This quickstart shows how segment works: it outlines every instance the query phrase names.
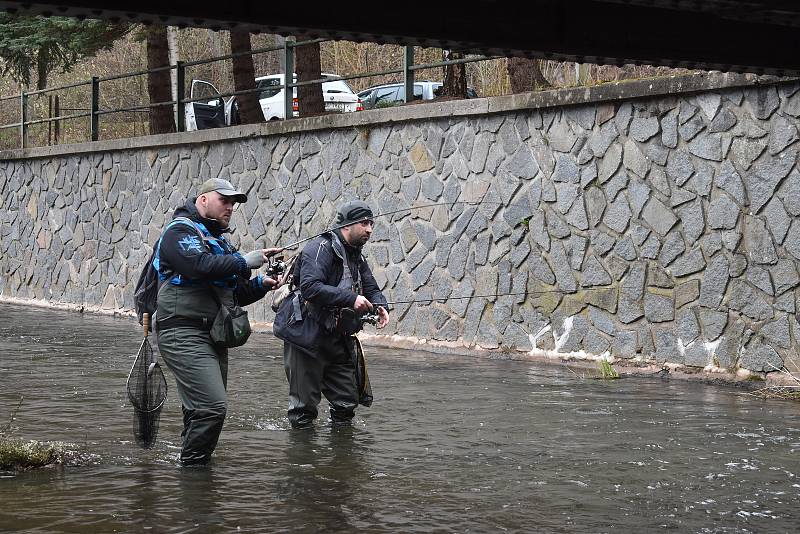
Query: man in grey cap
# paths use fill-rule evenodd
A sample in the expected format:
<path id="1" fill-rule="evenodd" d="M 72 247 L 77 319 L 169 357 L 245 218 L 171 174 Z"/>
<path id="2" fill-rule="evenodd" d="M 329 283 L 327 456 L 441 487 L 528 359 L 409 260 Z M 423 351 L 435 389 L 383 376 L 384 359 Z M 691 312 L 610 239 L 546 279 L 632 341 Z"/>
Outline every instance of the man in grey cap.
<path id="1" fill-rule="evenodd" d="M 349 424 L 359 403 L 369 405 L 372 397 L 362 398 L 357 378 L 357 340 L 352 336 L 362 328 L 361 314 L 374 310 L 378 316 L 377 328 L 383 328 L 389 321 L 387 301 L 381 292 L 361 252 L 373 231 L 373 212 L 365 202 L 356 199 L 338 207 L 336 221 L 332 230 L 310 241 L 304 248 L 295 264 L 292 274 L 295 291 L 282 302 L 275 319 L 274 331 L 284 342 L 284 365 L 289 387 L 289 404 L 288 417 L 293 428 L 311 427 L 318 413 L 317 407 L 323 393 L 329 402 L 331 422 L 336 425 Z"/>
<path id="2" fill-rule="evenodd" d="M 226 388 L 228 364 L 228 349 L 220 346 L 211 339 L 210 328 L 221 306 L 247 305 L 261 298 L 276 285 L 276 281 L 262 275 L 250 278 L 251 270 L 260 268 L 270 256 L 281 249 L 257 249 L 242 255 L 224 236 L 231 231 L 229 226 L 235 203 L 247 202 L 247 195 L 236 189 L 227 179 L 208 179 L 199 187 L 197 196 L 175 210 L 172 221 L 167 224 L 156 247 L 153 264 L 159 275 L 156 317 L 159 351 L 175 377 L 178 395 L 182 405 L 184 424 L 180 460 L 183 465 L 205 464 L 209 461 L 221 432 L 227 409 Z"/>

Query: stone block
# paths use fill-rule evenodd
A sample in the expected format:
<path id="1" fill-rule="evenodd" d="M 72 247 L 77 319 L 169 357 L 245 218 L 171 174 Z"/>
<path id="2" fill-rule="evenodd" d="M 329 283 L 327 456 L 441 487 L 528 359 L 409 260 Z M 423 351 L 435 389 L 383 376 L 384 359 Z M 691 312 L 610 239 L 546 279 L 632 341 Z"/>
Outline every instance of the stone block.
<path id="1" fill-rule="evenodd" d="M 649 162 L 638 146 L 633 140 L 630 139 L 625 142 L 624 151 L 623 163 L 626 168 L 641 178 L 645 177 L 649 169 Z"/>
<path id="2" fill-rule="evenodd" d="M 627 228 L 629 222 L 632 215 L 630 208 L 627 201 L 624 196 L 619 196 L 616 200 L 609 205 L 603 218 L 603 222 L 611 229 L 619 233 L 624 233 Z"/>
<path id="3" fill-rule="evenodd" d="M 779 182 L 788 175 L 794 165 L 796 158 L 796 152 L 787 151 L 777 156 L 766 156 L 758 161 L 753 167 L 753 171 L 745 175 L 745 184 L 751 208 L 751 213 L 757 214 L 761 209 L 772 197 Z"/>
<path id="4" fill-rule="evenodd" d="M 784 245 L 785 249 L 796 259 L 800 260 L 800 220 L 796 219 L 792 221 L 792 222 L 785 240 Z"/>
<path id="5" fill-rule="evenodd" d="M 616 330 L 615 324 L 612 316 L 608 313 L 596 307 L 590 306 L 589 309 L 589 319 L 594 326 L 599 330 L 609 335 L 614 335 Z"/>
<path id="6" fill-rule="evenodd" d="M 683 149 L 671 151 L 668 160 L 666 170 L 667 175 L 676 185 L 681 186 L 689 179 L 694 172 L 694 166 L 690 155 Z"/>
<path id="7" fill-rule="evenodd" d="M 630 136 L 634 138 L 637 141 L 644 143 L 659 133 L 660 129 L 659 121 L 657 117 L 637 117 L 632 120 L 630 127 Z"/>
<path id="8" fill-rule="evenodd" d="M 647 268 L 645 262 L 635 262 L 631 264 L 630 269 L 622 282 L 621 289 L 621 296 L 631 301 L 638 301 L 643 297 L 646 277 Z"/>
<path id="9" fill-rule="evenodd" d="M 751 265 L 746 274 L 746 278 L 748 282 L 758 289 L 769 295 L 774 296 L 774 291 L 770 274 L 768 270 L 756 265 Z"/>
<path id="10" fill-rule="evenodd" d="M 662 131 L 661 140 L 664 145 L 669 148 L 674 148 L 677 146 L 678 138 L 678 115 L 676 111 L 670 111 L 661 118 L 661 127 Z"/>
<path id="11" fill-rule="evenodd" d="M 713 199 L 709 207 L 708 223 L 710 228 L 715 229 L 731 229 L 735 228 L 738 221 L 739 213 L 739 208 L 726 194 L 720 194 Z"/>
<path id="12" fill-rule="evenodd" d="M 684 347 L 683 362 L 686 365 L 692 367 L 704 367 L 710 364 L 712 358 L 705 346 L 703 342 L 698 341 Z"/>
<path id="13" fill-rule="evenodd" d="M 704 308 L 700 308 L 698 311 L 698 316 L 702 331 L 704 341 L 714 341 L 723 333 L 728 321 L 728 316 L 727 312 L 712 310 Z"/>
<path id="14" fill-rule="evenodd" d="M 728 193 L 741 206 L 745 206 L 747 202 L 744 184 L 737 170 L 729 160 L 725 160 L 721 165 L 714 179 L 714 185 Z"/>
<path id="15" fill-rule="evenodd" d="M 646 319 L 652 323 L 657 323 L 670 321 L 674 321 L 674 300 L 672 294 L 660 294 L 647 291 L 644 297 L 644 314 Z"/>
<path id="16" fill-rule="evenodd" d="M 775 288 L 775 295 L 780 295 L 798 285 L 800 281 L 796 267 L 795 262 L 790 259 L 779 259 L 775 266 L 770 267 L 770 270 Z"/>
<path id="17" fill-rule="evenodd" d="M 740 366 L 751 371 L 762 372 L 768 372 L 780 370 L 783 366 L 783 362 L 780 356 L 772 346 L 755 342 L 744 349 L 740 361 Z"/>
<path id="18" fill-rule="evenodd" d="M 789 175 L 784 184 L 781 188 L 780 193 L 784 199 L 785 206 L 789 213 L 794 216 L 800 215 L 800 172 L 794 170 Z"/>
<path id="19" fill-rule="evenodd" d="M 649 226 L 661 236 L 665 236 L 678 220 L 672 212 L 662 203 L 652 196 L 645 206 L 642 213 L 642 217 Z"/>
<path id="20" fill-rule="evenodd" d="M 700 292 L 700 304 L 709 308 L 716 308 L 720 305 L 725 294 L 729 279 L 729 264 L 727 259 L 723 254 L 718 254 L 712 258 L 702 276 L 702 282 Z"/>
<path id="21" fill-rule="evenodd" d="M 599 356 L 609 350 L 611 344 L 608 338 L 593 329 L 589 328 L 582 340 L 581 345 L 584 351 L 590 354 Z"/>
<path id="22" fill-rule="evenodd" d="M 788 316 L 782 315 L 777 319 L 767 323 L 762 326 L 760 333 L 770 345 L 787 349 L 791 347 L 791 340 L 789 322 Z"/>
<path id="23" fill-rule="evenodd" d="M 626 237 L 618 242 L 614 248 L 614 253 L 623 259 L 630 261 L 637 259 L 637 252 L 632 240 L 630 237 Z"/>
<path id="24" fill-rule="evenodd" d="M 561 241 L 553 241 L 550 252 L 550 264 L 553 268 L 556 279 L 557 287 L 561 290 L 571 292 L 577 290 L 577 285 L 563 245 Z"/>
<path id="25" fill-rule="evenodd" d="M 669 289 L 674 287 L 674 281 L 668 272 L 656 263 L 650 262 L 648 268 L 647 285 L 656 287 Z"/>
<path id="26" fill-rule="evenodd" d="M 679 338 L 684 345 L 688 345 L 697 340 L 700 335 L 700 327 L 693 308 L 685 308 L 678 313 L 676 320 L 676 332 Z"/>
<path id="27" fill-rule="evenodd" d="M 616 313 L 617 309 L 617 300 L 618 292 L 617 288 L 605 288 L 597 287 L 595 288 L 587 289 L 585 292 L 585 302 L 588 304 L 607 311 L 611 313 Z"/>
<path id="28" fill-rule="evenodd" d="M 638 335 L 636 331 L 624 330 L 617 330 L 614 335 L 614 338 L 612 342 L 612 353 L 614 357 L 626 359 L 632 358 L 636 355 L 638 348 Z"/>
<path id="29" fill-rule="evenodd" d="M 672 275 L 678 277 L 686 276 L 699 271 L 703 269 L 706 265 L 701 249 L 698 247 L 693 249 L 679 258 L 670 265 L 669 270 Z"/>
<path id="30" fill-rule="evenodd" d="M 770 121 L 769 145 L 768 149 L 770 154 L 776 154 L 780 152 L 788 146 L 798 140 L 798 131 L 796 125 L 779 114 Z"/>
<path id="31" fill-rule="evenodd" d="M 678 132 L 681 138 L 687 142 L 695 138 L 705 127 L 705 123 L 702 117 L 696 115 L 685 122 L 680 124 L 678 128 Z"/>
<path id="32" fill-rule="evenodd" d="M 716 161 L 722 161 L 723 157 L 722 148 L 722 139 L 720 134 L 715 134 L 711 133 L 698 136 L 688 143 L 688 151 L 694 155 L 707 160 Z"/>
<path id="33" fill-rule="evenodd" d="M 767 231 L 765 222 L 761 219 L 757 217 L 745 216 L 744 233 L 744 243 L 750 261 L 757 264 L 776 264 L 778 257 L 770 233 Z M 789 246 L 787 242 L 787 251 Z"/>
<path id="34" fill-rule="evenodd" d="M 565 154 L 559 154 L 555 156 L 556 161 L 556 165 L 551 177 L 552 180 L 557 183 L 561 182 L 577 184 L 580 183 L 580 169 L 571 155 Z"/>
<path id="35" fill-rule="evenodd" d="M 589 146 L 596 157 L 603 157 L 608 149 L 619 136 L 615 123 L 613 121 L 604 123 L 600 128 L 592 132 L 588 141 Z"/>
<path id="36" fill-rule="evenodd" d="M 738 279 L 732 282 L 729 290 L 728 303 L 729 307 L 740 312 L 754 320 L 761 321 L 772 318 L 773 314 L 773 309 L 763 298 L 759 296 L 755 290 L 742 280 Z"/>
<path id="37" fill-rule="evenodd" d="M 767 141 L 762 139 L 758 139 L 742 138 L 735 138 L 732 144 L 730 153 L 734 162 L 740 167 L 748 171 L 752 165 L 761 155 L 767 148 Z"/>
<path id="38" fill-rule="evenodd" d="M 599 188 L 594 187 L 590 187 L 585 191 L 584 195 L 586 206 L 588 213 L 588 222 L 591 227 L 595 227 L 602 219 L 603 214 L 606 208 L 606 199 L 603 193 Z"/>

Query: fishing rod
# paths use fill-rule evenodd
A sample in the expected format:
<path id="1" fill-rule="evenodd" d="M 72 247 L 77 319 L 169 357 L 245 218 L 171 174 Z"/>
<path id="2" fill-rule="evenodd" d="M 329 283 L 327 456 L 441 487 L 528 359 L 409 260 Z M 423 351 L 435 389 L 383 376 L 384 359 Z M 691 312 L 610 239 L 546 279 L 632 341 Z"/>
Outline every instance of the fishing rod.
<path id="1" fill-rule="evenodd" d="M 472 205 L 487 204 L 503 204 L 502 202 L 492 201 L 454 201 L 450 202 L 436 203 L 402 208 L 377 214 L 372 217 L 365 217 L 357 221 L 351 222 L 333 227 L 317 234 L 280 247 L 280 250 L 287 250 L 292 249 L 305 242 L 309 241 L 332 231 L 337 230 L 361 221 L 374 219 L 379 217 L 383 217 L 406 211 L 442 206 L 446 206 L 460 204 Z"/>

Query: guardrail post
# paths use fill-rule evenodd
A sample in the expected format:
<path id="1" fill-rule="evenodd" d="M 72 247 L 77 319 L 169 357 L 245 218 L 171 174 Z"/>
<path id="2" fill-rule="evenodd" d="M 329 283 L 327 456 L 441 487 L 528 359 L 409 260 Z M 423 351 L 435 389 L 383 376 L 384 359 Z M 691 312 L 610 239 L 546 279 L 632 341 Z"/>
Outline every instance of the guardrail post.
<path id="1" fill-rule="evenodd" d="M 90 125 L 91 141 L 98 141 L 99 137 L 99 77 L 92 77 L 91 82 L 91 106 Z"/>
<path id="2" fill-rule="evenodd" d="M 285 67 L 284 86 L 284 105 L 285 119 L 293 118 L 293 98 L 294 88 L 289 85 L 289 84 L 294 82 L 294 41 L 287 38 L 284 44 L 284 63 Z"/>
<path id="3" fill-rule="evenodd" d="M 56 145 L 60 143 L 60 119 L 57 118 L 60 117 L 60 103 L 59 96 L 55 94 L 54 99 L 54 117 L 56 117 L 54 124 L 54 141 Z"/>
<path id="4" fill-rule="evenodd" d="M 414 63 L 414 46 L 405 46 L 404 49 L 403 74 L 405 93 L 404 101 L 409 102 L 413 101 L 414 89 L 414 71 L 409 67 L 412 67 Z"/>
<path id="5" fill-rule="evenodd" d="M 20 95 L 20 148 L 26 148 L 27 128 L 27 104 L 28 96 L 23 90 Z"/>
<path id="6" fill-rule="evenodd" d="M 185 131 L 185 104 L 183 101 L 185 98 L 185 71 L 184 62 L 180 61 L 176 61 L 176 87 L 177 85 L 176 98 L 177 102 L 176 109 L 176 121 L 177 131 L 181 132 Z"/>

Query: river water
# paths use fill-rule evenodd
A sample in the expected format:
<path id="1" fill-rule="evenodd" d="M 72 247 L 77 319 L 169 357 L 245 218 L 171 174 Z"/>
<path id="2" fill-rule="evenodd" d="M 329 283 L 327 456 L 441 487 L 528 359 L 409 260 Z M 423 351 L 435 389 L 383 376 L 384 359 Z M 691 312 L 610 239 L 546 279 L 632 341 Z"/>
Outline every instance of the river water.
<path id="1" fill-rule="evenodd" d="M 19 438 L 64 441 L 91 456 L 87 464 L 0 475 L 0 531 L 49 532 L 629 532 L 796 532 L 800 515 L 800 406 L 789 402 L 756 400 L 739 389 L 651 377 L 604 381 L 583 379 L 561 366 L 366 348 L 376 401 L 372 408 L 359 408 L 353 428 L 332 430 L 322 414 L 314 431 L 291 431 L 285 417 L 286 387 L 279 344 L 271 335 L 255 334 L 244 348 L 232 350 L 229 383 L 229 415 L 211 467 L 184 469 L 177 465 L 180 419 L 172 375 L 167 372 L 170 389 L 155 450 L 141 451 L 132 443 L 131 410 L 124 393 L 125 379 L 142 337 L 134 320 L 0 304 L 0 428 L 23 394 L 13 431 Z"/>

